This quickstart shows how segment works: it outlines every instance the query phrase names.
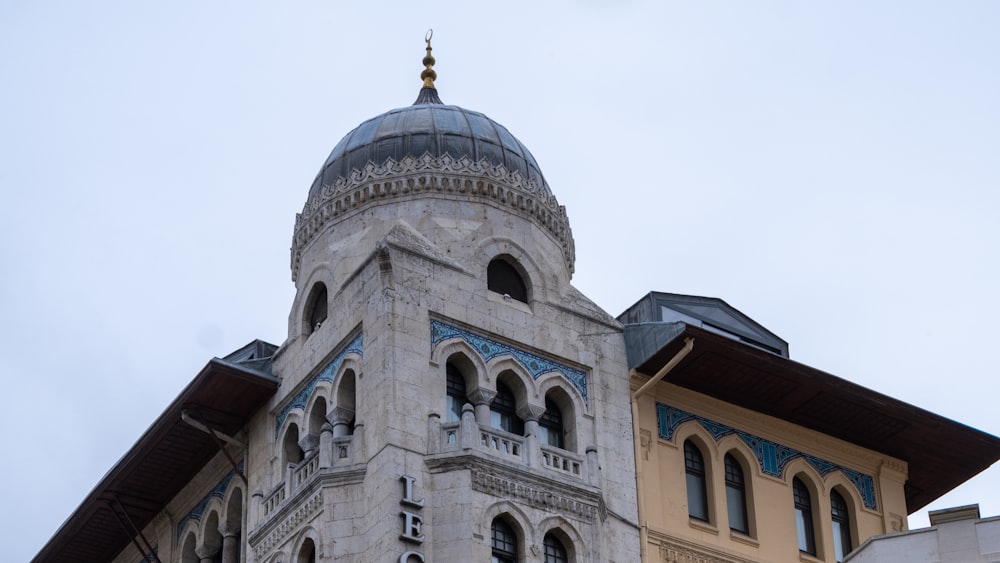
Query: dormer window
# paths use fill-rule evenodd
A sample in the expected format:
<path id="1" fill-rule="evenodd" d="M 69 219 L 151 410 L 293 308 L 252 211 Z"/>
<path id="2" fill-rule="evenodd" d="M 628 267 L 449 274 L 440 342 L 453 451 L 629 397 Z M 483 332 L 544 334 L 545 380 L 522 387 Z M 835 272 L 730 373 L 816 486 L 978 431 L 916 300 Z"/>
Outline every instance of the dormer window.
<path id="1" fill-rule="evenodd" d="M 489 290 L 524 303 L 528 303 L 528 295 L 527 286 L 521 274 L 512 263 L 502 258 L 495 258 L 489 263 L 487 273 L 487 285 Z"/>

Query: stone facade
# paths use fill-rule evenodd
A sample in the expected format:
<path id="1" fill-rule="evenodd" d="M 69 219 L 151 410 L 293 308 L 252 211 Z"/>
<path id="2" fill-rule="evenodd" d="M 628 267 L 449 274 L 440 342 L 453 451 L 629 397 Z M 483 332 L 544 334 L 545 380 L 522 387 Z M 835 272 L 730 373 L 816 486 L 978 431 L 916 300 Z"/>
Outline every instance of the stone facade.
<path id="1" fill-rule="evenodd" d="M 272 370 L 282 383 L 268 406 L 253 415 L 246 429 L 246 448 L 231 446 L 229 455 L 245 466 L 246 485 L 226 471 L 220 454 L 173 503 L 184 515 L 204 501 L 207 484 L 221 492 L 177 527 L 158 524 L 150 533 L 162 561 L 245 561 L 265 563 L 295 561 L 469 561 L 490 559 L 494 522 L 501 519 L 513 532 L 519 561 L 546 561 L 546 543 L 555 538 L 573 562 L 637 561 L 639 557 L 628 389 L 621 325 L 570 285 L 575 250 L 565 212 L 547 189 L 493 163 L 429 155 L 372 165 L 314 193 L 296 222 L 292 251 L 292 270 L 297 292 L 289 317 L 288 338 L 272 358 Z M 489 290 L 490 263 L 499 259 L 523 281 L 525 297 Z M 244 517 L 228 535 L 240 539 L 237 559 L 217 528 L 227 517 L 225 495 L 245 499 Z M 492 402 L 501 393 L 511 393 L 517 430 L 498 427 Z M 460 413 L 449 415 L 448 374 L 459 373 L 466 392 Z M 542 440 L 544 417 L 555 409 L 562 424 L 556 445 Z M 131 545 L 118 560 L 131 563 L 140 555 Z"/>

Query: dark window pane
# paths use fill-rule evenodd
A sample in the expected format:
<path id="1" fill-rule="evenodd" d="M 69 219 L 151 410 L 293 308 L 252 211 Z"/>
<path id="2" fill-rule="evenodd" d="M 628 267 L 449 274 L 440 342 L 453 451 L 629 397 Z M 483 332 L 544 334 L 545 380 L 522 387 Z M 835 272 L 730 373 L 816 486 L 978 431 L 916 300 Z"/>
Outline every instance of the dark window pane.
<path id="1" fill-rule="evenodd" d="M 447 384 L 447 422 L 455 422 L 459 421 L 461 417 L 462 407 L 468 402 L 464 377 L 452 364 L 446 364 Z"/>
<path id="2" fill-rule="evenodd" d="M 544 563 L 568 563 L 568 555 L 566 550 L 562 543 L 552 534 L 550 533 L 545 535 L 543 542 L 544 548 Z"/>
<path id="3" fill-rule="evenodd" d="M 709 519 L 705 473 L 703 457 L 697 447 L 691 441 L 685 441 L 684 446 L 687 495 L 688 499 L 689 516 L 707 522 Z"/>
<path id="4" fill-rule="evenodd" d="M 749 533 L 747 518 L 745 485 L 742 468 L 732 455 L 728 454 L 725 456 L 726 490 L 727 511 L 730 529 L 744 533 Z"/>
<path id="5" fill-rule="evenodd" d="M 815 555 L 816 551 L 814 537 L 810 495 L 808 490 L 802 481 L 797 477 L 793 479 L 793 493 L 796 516 L 796 525 L 799 550 L 811 555 Z"/>
<path id="6" fill-rule="evenodd" d="M 563 439 L 564 431 L 562 423 L 562 417 L 557 405 L 551 400 L 546 397 L 546 410 L 539 421 L 540 439 L 540 443 L 560 448 L 564 448 L 564 443 Z"/>
<path id="7" fill-rule="evenodd" d="M 502 383 L 497 382 L 497 395 L 491 403 L 490 407 L 491 411 L 491 427 L 503 430 L 514 434 L 523 435 L 523 421 L 516 415 L 516 400 L 511 389 Z"/>
<path id="8" fill-rule="evenodd" d="M 517 551 L 517 538 L 510 526 L 501 519 L 494 519 L 491 527 L 492 541 L 492 561 L 498 563 L 516 563 L 518 554 Z"/>
<path id="9" fill-rule="evenodd" d="M 850 531 L 850 524 L 848 506 L 843 497 L 836 491 L 831 491 L 830 499 L 831 501 L 831 513 L 833 529 L 833 535 L 836 561 L 839 563 L 843 561 L 845 556 L 852 550 L 852 545 Z"/>

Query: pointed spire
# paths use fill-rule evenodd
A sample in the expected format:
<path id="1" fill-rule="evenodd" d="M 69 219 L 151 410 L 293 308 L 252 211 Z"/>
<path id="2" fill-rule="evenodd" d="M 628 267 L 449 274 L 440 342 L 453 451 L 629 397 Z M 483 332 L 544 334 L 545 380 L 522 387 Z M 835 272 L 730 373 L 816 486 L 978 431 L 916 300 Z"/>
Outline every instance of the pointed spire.
<path id="1" fill-rule="evenodd" d="M 434 82 L 437 77 L 437 73 L 432 69 L 436 61 L 432 55 L 431 39 L 433 35 L 433 30 L 429 29 L 425 35 L 426 49 L 426 54 L 422 61 L 422 63 L 425 67 L 420 76 L 423 81 L 422 87 L 417 99 L 413 105 L 428 104 L 443 104 L 438 96 Z"/>

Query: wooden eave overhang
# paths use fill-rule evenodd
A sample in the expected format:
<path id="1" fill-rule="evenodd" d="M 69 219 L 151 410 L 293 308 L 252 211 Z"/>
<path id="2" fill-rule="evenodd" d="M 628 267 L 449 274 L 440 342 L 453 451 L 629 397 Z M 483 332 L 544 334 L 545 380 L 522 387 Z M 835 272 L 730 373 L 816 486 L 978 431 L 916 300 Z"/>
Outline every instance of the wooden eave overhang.
<path id="1" fill-rule="evenodd" d="M 1000 438 L 767 351 L 681 322 L 625 325 L 630 367 L 642 374 L 652 376 L 680 350 L 687 336 L 695 339 L 694 348 L 663 380 L 741 407 L 766 414 L 908 462 L 909 472 L 905 492 L 908 514 L 915 512 L 993 464 L 1000 458 Z"/>
<path id="2" fill-rule="evenodd" d="M 217 442 L 208 434 L 182 421 L 181 413 L 186 410 L 217 431 L 229 435 L 237 434 L 252 416 L 277 390 L 279 380 L 272 375 L 216 358 L 211 360 L 153 423 L 133 446 L 101 480 L 34 558 L 34 563 L 92 563 L 112 560 L 125 546 L 133 541 L 133 534 L 126 533 L 119 517 L 123 509 L 128 521 L 142 531 L 166 505 L 204 466 L 220 450 Z"/>

